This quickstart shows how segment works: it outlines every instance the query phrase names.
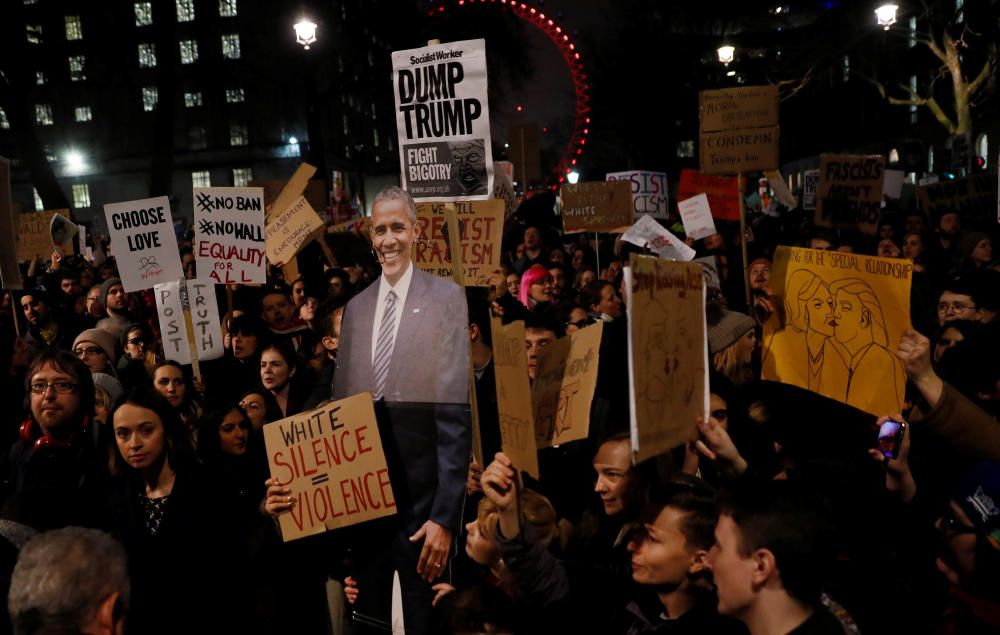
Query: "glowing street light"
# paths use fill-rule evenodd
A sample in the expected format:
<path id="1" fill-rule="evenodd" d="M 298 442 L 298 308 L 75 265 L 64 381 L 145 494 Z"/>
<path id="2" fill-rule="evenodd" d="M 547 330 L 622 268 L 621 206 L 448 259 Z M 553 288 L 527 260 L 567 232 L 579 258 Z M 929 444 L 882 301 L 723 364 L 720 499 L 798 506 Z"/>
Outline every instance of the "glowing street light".
<path id="1" fill-rule="evenodd" d="M 304 50 L 310 50 L 310 45 L 317 41 L 316 34 L 317 24 L 307 19 L 303 19 L 294 25 L 294 29 L 296 36 L 296 41 L 304 47 Z"/>
<path id="2" fill-rule="evenodd" d="M 735 47 L 727 44 L 718 48 L 717 51 L 719 62 L 727 66 L 729 63 L 733 62 L 735 53 Z"/>
<path id="3" fill-rule="evenodd" d="M 86 168 L 86 162 L 82 154 L 76 150 L 69 150 L 64 155 L 63 159 L 68 173 L 77 174 L 83 172 Z"/>
<path id="4" fill-rule="evenodd" d="M 570 171 L 567 175 L 567 181 L 571 184 L 577 184 L 581 175 L 575 171 Z"/>
<path id="5" fill-rule="evenodd" d="M 298 145 L 299 141 L 298 140 L 295 136 L 293 136 L 288 139 L 288 144 L 291 145 Z"/>
<path id="6" fill-rule="evenodd" d="M 892 25 L 896 23 L 897 20 L 896 15 L 899 7 L 895 4 L 884 4 L 875 9 L 878 25 L 883 27 L 885 30 L 889 30 Z"/>

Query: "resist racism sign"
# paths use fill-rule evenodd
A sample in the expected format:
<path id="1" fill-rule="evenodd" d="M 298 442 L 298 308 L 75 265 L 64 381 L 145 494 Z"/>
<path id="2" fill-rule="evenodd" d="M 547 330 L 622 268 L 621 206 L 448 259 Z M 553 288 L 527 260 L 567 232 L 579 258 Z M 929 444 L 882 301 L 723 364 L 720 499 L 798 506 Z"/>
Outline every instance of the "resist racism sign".
<path id="1" fill-rule="evenodd" d="M 104 205 L 107 224 L 111 235 L 111 244 L 125 292 L 133 292 L 151 288 L 158 284 L 172 282 L 184 278 L 168 198 L 159 197 Z"/>
<path id="2" fill-rule="evenodd" d="M 560 191 L 564 229 L 566 233 L 593 232 L 612 232 L 633 225 L 632 185 L 627 181 L 613 180 L 600 182 L 589 182 L 563 185 Z"/>
<path id="3" fill-rule="evenodd" d="M 495 199 L 485 201 L 454 203 L 459 224 L 461 257 L 466 286 L 488 286 L 490 274 L 500 270 L 501 241 L 504 218 L 504 201 Z M 423 242 L 419 242 L 413 252 L 413 261 L 420 269 L 445 278 L 452 278 L 452 267 L 447 237 L 447 224 L 444 203 L 429 203 L 417 204 L 417 231 Z"/>
<path id="4" fill-rule="evenodd" d="M 801 387 L 875 415 L 900 412 L 903 406 L 905 383 L 904 367 L 893 351 L 904 331 L 910 327 L 910 292 L 913 266 L 911 261 L 781 246 L 776 250 L 771 277 L 775 312 L 765 324 L 762 378 Z"/>
<path id="5" fill-rule="evenodd" d="M 416 200 L 431 199 L 448 201 L 487 200 L 493 189 L 493 165 L 488 107 L 485 40 L 477 39 L 436 45 L 392 53 L 393 78 L 402 185 Z"/>
<path id="6" fill-rule="evenodd" d="M 186 285 L 188 299 L 193 327 L 195 347 L 199 361 L 221 358 L 225 351 L 213 279 L 201 279 L 199 280 L 181 280 L 155 285 L 154 292 L 163 344 L 165 358 L 185 365 L 192 363 L 181 294 L 181 285 Z"/>
<path id="7" fill-rule="evenodd" d="M 568 336 L 560 338 L 542 350 L 538 358 L 532 390 L 532 396 L 536 433 L 536 445 L 540 449 L 588 437 L 589 432 L 590 410 L 596 385 L 600 343 L 603 330 L 603 322 L 598 322 Z"/>
<path id="8" fill-rule="evenodd" d="M 202 277 L 209 276 L 216 284 L 235 283 L 266 283 L 264 236 L 264 199 L 263 188 L 240 188 L 218 187 L 214 188 L 197 188 L 193 189 L 194 209 L 194 247 L 198 271 Z"/>
<path id="9" fill-rule="evenodd" d="M 877 229 L 881 208 L 885 167 L 885 158 L 880 155 L 840 155 L 822 154 L 820 162 L 820 177 L 816 200 L 815 224 L 819 226 L 853 229 L 858 229 L 867 234 L 874 234 Z"/>
<path id="10" fill-rule="evenodd" d="M 535 428 L 525 346 L 525 326 L 522 320 L 504 326 L 499 318 L 492 318 L 491 323 L 498 409 L 502 451 L 508 456 L 516 468 L 525 472 L 537 479 L 539 475 Z"/>
<path id="11" fill-rule="evenodd" d="M 396 506 L 370 393 L 365 392 L 337 401 L 320 408 L 267 424 L 263 429 L 270 474 L 280 485 L 290 487 L 294 503 L 290 510 L 278 516 L 284 542 L 396 514 Z"/>
<path id="12" fill-rule="evenodd" d="M 646 171 L 627 171 L 606 174 L 606 180 L 610 181 L 619 180 L 628 181 L 631 185 L 632 191 L 633 213 L 637 218 L 643 215 L 649 215 L 660 220 L 668 220 L 668 213 L 669 203 L 667 187 L 667 178 L 666 173 Z"/>
<path id="13" fill-rule="evenodd" d="M 706 416 L 709 401 L 707 332 L 705 318 L 705 284 L 701 266 L 696 263 L 680 263 L 632 254 L 627 272 L 629 325 L 628 331 L 632 446 L 637 462 L 661 453 L 691 440 L 696 436 L 696 418 Z"/>

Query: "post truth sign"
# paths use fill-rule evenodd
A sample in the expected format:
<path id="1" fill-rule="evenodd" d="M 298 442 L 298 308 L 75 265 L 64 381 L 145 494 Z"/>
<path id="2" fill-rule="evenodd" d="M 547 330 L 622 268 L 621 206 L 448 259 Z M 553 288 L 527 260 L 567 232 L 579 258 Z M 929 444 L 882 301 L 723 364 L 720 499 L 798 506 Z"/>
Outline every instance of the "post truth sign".
<path id="1" fill-rule="evenodd" d="M 860 229 L 863 233 L 871 235 L 876 233 L 880 214 L 885 170 L 885 158 L 880 155 L 845 155 L 821 154 L 819 182 L 816 198 L 815 224 L 819 226 L 852 229 Z"/>
<path id="2" fill-rule="evenodd" d="M 270 474 L 278 483 L 291 489 L 294 503 L 291 509 L 278 517 L 284 542 L 396 514 L 396 505 L 376 421 L 371 394 L 366 392 L 337 401 L 320 408 L 264 425 L 263 429 Z"/>
<path id="3" fill-rule="evenodd" d="M 733 174 L 777 169 L 779 144 L 778 109 L 779 100 L 777 86 L 752 86 L 738 88 L 701 91 L 699 95 L 700 133 L 700 168 L 706 174 Z"/>
<path id="4" fill-rule="evenodd" d="M 158 284 L 170 282 L 184 278 L 168 198 L 158 197 L 154 198 L 104 205 L 107 224 L 111 234 L 111 247 L 115 255 L 123 286 L 127 293 L 151 288 Z"/>
<path id="5" fill-rule="evenodd" d="M 202 361 L 221 358 L 225 351 L 213 279 L 181 280 L 157 285 L 153 288 L 162 338 L 165 358 L 186 365 L 192 363 L 189 340 L 186 328 L 180 285 L 186 285 L 190 306 L 195 343 L 198 359 Z"/>
<path id="6" fill-rule="evenodd" d="M 561 190 L 563 225 L 566 233 L 623 231 L 634 223 L 632 192 L 631 182 L 623 180 L 613 180 L 562 185 Z"/>
<path id="7" fill-rule="evenodd" d="M 505 209 L 504 201 L 497 199 L 487 201 L 461 202 L 454 204 L 459 224 L 461 257 L 464 273 L 465 286 L 488 286 L 489 275 L 500 269 L 500 251 Z M 450 279 L 452 275 L 452 267 L 448 243 L 446 238 L 447 228 L 444 203 L 429 203 L 417 204 L 417 231 L 422 240 L 413 251 L 413 262 L 422 270 Z"/>
<path id="8" fill-rule="evenodd" d="M 212 188 L 193 188 L 194 210 L 194 228 L 195 252 L 199 274 L 203 277 L 208 276 L 218 284 L 233 283 L 266 283 L 264 236 L 264 199 L 263 188 L 240 188 L 216 187 Z"/>
<path id="9" fill-rule="evenodd" d="M 402 185 L 416 200 L 429 199 L 448 201 L 487 200 L 493 189 L 493 166 L 487 92 L 487 76 L 485 40 L 477 39 L 436 45 L 392 53 L 393 78 Z"/>

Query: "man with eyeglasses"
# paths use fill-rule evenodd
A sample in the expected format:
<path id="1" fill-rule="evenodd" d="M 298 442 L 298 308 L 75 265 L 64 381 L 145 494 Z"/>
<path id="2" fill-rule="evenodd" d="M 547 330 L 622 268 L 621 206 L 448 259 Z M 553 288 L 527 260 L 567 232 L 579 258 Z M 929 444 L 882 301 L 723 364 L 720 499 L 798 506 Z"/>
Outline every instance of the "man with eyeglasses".
<path id="1" fill-rule="evenodd" d="M 977 272 L 964 275 L 949 282 L 940 294 L 937 306 L 938 325 L 942 326 L 947 322 L 958 320 L 968 320 L 986 323 L 992 322 L 997 313 L 997 286 L 1000 282 L 995 272 Z"/>

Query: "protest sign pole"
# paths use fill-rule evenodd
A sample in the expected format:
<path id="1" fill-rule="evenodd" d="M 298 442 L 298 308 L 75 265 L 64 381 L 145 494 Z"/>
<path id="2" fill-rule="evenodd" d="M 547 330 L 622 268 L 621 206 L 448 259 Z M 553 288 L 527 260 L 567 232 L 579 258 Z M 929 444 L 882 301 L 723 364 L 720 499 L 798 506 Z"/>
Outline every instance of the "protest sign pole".
<path id="1" fill-rule="evenodd" d="M 194 378 L 200 383 L 202 382 L 197 346 L 195 339 L 195 334 L 191 311 L 189 293 L 186 279 L 180 279 L 179 290 L 184 318 L 190 353 L 193 373 Z"/>
<path id="2" fill-rule="evenodd" d="M 454 280 L 460 287 L 464 287 L 464 267 L 462 263 L 461 252 L 461 244 L 460 227 L 457 216 L 456 208 L 453 203 L 449 203 L 444 206 L 448 233 L 447 238 L 452 267 L 452 275 Z"/>
<path id="3" fill-rule="evenodd" d="M 595 231 L 595 251 L 597 270 L 597 275 L 600 276 L 600 256 L 599 233 Z"/>
<path id="4" fill-rule="evenodd" d="M 740 224 L 743 270 L 743 278 L 745 290 L 745 297 L 748 309 L 752 307 L 751 300 L 751 292 L 749 282 L 749 270 L 747 240 L 746 223 L 746 215 L 744 197 L 744 189 L 743 172 L 737 174 L 739 212 L 740 214 Z"/>
<path id="5" fill-rule="evenodd" d="M 19 340 L 21 337 L 18 315 L 16 310 L 13 310 L 13 319 L 16 336 Z M 16 306 L 13 295 L 12 291 L 8 291 L 8 296 L 9 296 L 12 309 Z"/>

